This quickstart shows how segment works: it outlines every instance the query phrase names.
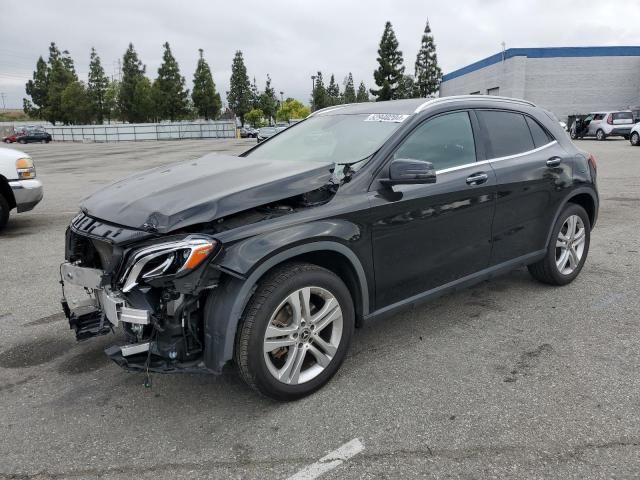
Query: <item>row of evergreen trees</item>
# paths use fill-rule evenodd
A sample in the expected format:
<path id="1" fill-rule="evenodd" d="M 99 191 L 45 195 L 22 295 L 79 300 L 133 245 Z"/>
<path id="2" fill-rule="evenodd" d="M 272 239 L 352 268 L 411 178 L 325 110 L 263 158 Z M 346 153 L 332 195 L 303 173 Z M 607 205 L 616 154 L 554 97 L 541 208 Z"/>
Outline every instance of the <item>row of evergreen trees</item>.
<path id="1" fill-rule="evenodd" d="M 314 78 L 314 87 L 311 96 L 311 102 L 313 110 L 339 104 L 357 103 L 366 102 L 370 100 L 365 84 L 361 81 L 356 92 L 353 76 L 350 71 L 343 81 L 343 91 L 341 92 L 338 84 L 335 80 L 334 74 L 331 74 L 329 84 L 325 86 L 322 72 L 318 71 Z"/>
<path id="2" fill-rule="evenodd" d="M 437 60 L 436 47 L 429 23 L 427 21 L 415 63 L 414 76 L 405 74 L 405 67 L 402 52 L 390 22 L 386 22 L 385 28 L 379 46 L 377 59 L 379 66 L 374 72 L 374 78 L 377 89 L 370 89 L 371 94 L 379 101 L 406 98 L 417 98 L 433 96 L 438 90 L 441 82 L 442 73 Z"/>
<path id="3" fill-rule="evenodd" d="M 80 81 L 68 51 L 60 51 L 55 43 L 50 43 L 48 62 L 38 58 L 33 78 L 26 83 L 26 92 L 30 99 L 23 99 L 23 109 L 28 115 L 55 123 L 75 124 L 100 123 L 116 118 L 133 123 L 201 117 L 207 119 L 216 119 L 221 113 L 222 101 L 214 83 L 210 67 L 204 58 L 203 50 L 199 49 L 199 59 L 193 79 L 193 90 L 190 95 L 168 43 L 164 44 L 163 59 L 155 80 L 151 81 L 146 75 L 146 67 L 139 58 L 131 43 L 123 56 L 121 79 L 109 81 L 96 50 L 91 48 L 88 82 Z M 369 90 L 377 101 L 432 96 L 438 91 L 442 75 L 437 59 L 435 42 L 428 21 L 425 28 L 417 57 L 413 76 L 405 74 L 404 60 L 391 24 L 387 21 L 378 50 L 378 68 L 373 72 L 377 88 Z M 242 119 L 251 111 L 252 124 L 259 116 L 269 121 L 278 117 L 278 112 L 286 116 L 288 110 L 283 108 L 268 74 L 263 92 L 258 89 L 255 77 L 250 81 L 241 51 L 237 51 L 234 56 L 227 100 L 231 111 Z M 370 101 L 365 84 L 361 81 L 356 91 L 351 71 L 344 80 L 342 92 L 332 73 L 329 83 L 325 86 L 322 72 L 317 71 L 310 100 L 313 110 L 338 104 Z M 302 113 L 301 106 L 293 103 L 293 99 L 287 99 L 288 104 Z"/>
<path id="4" fill-rule="evenodd" d="M 109 80 L 106 74 L 95 48 L 91 50 L 88 80 L 86 84 L 77 77 L 73 61 L 66 50 L 61 52 L 55 43 L 50 43 L 48 62 L 39 57 L 32 79 L 26 83 L 26 92 L 31 99 L 23 99 L 23 110 L 32 117 L 46 120 L 52 123 L 76 124 L 101 123 L 116 118 L 133 123 L 168 119 L 172 121 L 187 118 L 202 117 L 206 119 L 216 118 L 220 113 L 222 102 L 214 83 L 209 65 L 204 58 L 203 49 L 199 49 L 199 58 L 193 81 L 193 90 L 190 95 L 168 43 L 164 44 L 163 61 L 153 82 L 147 78 L 145 65 L 141 62 L 131 43 L 123 57 L 121 80 Z"/>

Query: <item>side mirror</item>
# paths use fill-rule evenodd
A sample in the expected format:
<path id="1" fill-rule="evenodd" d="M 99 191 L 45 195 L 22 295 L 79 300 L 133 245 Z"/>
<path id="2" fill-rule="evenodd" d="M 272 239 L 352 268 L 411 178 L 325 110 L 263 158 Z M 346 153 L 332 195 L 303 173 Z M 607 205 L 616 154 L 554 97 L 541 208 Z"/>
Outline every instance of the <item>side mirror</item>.
<path id="1" fill-rule="evenodd" d="M 436 172 L 432 163 L 424 160 L 412 159 L 395 159 L 390 163 L 389 170 L 389 178 L 380 180 L 384 183 L 389 185 L 406 184 L 429 184 L 436 183 Z"/>

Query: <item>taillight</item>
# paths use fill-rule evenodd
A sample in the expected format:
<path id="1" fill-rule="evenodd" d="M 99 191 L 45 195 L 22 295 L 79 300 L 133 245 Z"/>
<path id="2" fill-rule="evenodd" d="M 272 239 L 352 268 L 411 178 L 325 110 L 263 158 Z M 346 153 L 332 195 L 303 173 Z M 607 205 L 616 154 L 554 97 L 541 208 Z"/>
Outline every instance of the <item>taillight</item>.
<path id="1" fill-rule="evenodd" d="M 597 163 L 595 157 L 591 154 L 589 153 L 587 158 L 588 160 L 588 162 L 594 170 L 595 171 L 597 171 Z"/>
<path id="2" fill-rule="evenodd" d="M 607 124 L 612 125 L 613 125 L 613 114 L 610 113 L 607 117 Z"/>

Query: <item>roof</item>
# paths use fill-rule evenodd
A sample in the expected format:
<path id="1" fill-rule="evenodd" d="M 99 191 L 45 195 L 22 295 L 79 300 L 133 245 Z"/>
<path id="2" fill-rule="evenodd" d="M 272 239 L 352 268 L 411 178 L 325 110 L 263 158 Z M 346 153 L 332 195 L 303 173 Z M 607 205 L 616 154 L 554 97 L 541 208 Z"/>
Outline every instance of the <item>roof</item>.
<path id="1" fill-rule="evenodd" d="M 606 57 L 629 56 L 640 56 L 640 46 L 598 46 L 596 47 L 560 47 L 538 48 L 511 48 L 488 57 L 444 75 L 441 80 L 445 82 L 510 58 L 522 56 L 529 58 L 551 58 L 574 57 Z"/>
<path id="2" fill-rule="evenodd" d="M 482 102 L 504 102 L 524 104 L 531 106 L 536 106 L 528 101 L 520 99 L 499 96 L 487 95 L 459 95 L 436 98 L 426 98 L 408 99 L 374 102 L 369 102 L 339 105 L 328 107 L 314 112 L 309 116 L 322 115 L 361 114 L 381 114 L 404 115 L 411 115 L 422 111 L 431 106 L 446 103 L 467 101 Z"/>

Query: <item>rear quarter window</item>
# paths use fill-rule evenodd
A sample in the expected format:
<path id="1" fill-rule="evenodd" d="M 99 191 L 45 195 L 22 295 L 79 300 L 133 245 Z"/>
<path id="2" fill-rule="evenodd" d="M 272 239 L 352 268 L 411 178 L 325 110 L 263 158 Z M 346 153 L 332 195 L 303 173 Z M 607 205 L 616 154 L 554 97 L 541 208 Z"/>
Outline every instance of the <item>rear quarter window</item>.
<path id="1" fill-rule="evenodd" d="M 497 158 L 514 155 L 526 152 L 535 149 L 531 133 L 524 116 L 520 113 L 499 111 L 476 111 L 483 125 L 488 141 L 489 158 Z"/>
<path id="2" fill-rule="evenodd" d="M 535 120 L 529 117 L 525 117 L 532 136 L 535 148 L 541 147 L 553 141 L 554 140 L 552 136 Z"/>

